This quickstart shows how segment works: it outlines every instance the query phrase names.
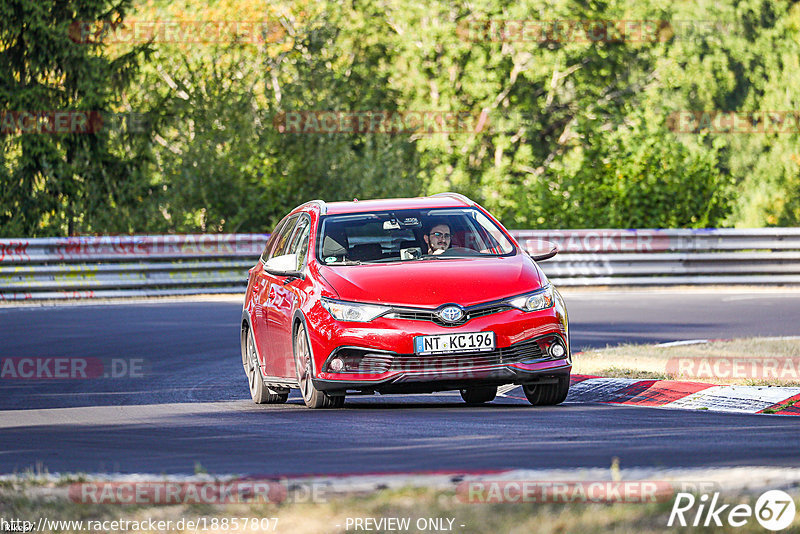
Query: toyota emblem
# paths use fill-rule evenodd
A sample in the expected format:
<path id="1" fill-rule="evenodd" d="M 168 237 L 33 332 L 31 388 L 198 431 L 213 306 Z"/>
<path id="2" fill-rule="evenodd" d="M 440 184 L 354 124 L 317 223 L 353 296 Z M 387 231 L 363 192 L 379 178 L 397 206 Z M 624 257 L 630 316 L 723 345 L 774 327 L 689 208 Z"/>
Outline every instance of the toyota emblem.
<path id="1" fill-rule="evenodd" d="M 454 305 L 450 305 L 441 309 L 438 313 L 439 317 L 445 322 L 450 323 L 455 323 L 459 321 L 463 318 L 465 314 L 463 309 L 459 306 Z"/>

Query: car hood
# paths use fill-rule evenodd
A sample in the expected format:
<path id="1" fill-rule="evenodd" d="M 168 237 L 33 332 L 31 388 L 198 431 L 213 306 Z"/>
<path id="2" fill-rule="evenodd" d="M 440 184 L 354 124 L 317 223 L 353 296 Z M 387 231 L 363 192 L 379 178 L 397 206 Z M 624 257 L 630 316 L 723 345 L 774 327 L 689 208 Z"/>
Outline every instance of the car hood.
<path id="1" fill-rule="evenodd" d="M 320 266 L 319 272 L 338 294 L 342 300 L 416 307 L 437 307 L 446 303 L 455 303 L 466 306 L 504 298 L 540 288 L 544 278 L 533 261 L 523 253 L 508 257 L 486 258 L 454 258 L 343 266 Z"/>

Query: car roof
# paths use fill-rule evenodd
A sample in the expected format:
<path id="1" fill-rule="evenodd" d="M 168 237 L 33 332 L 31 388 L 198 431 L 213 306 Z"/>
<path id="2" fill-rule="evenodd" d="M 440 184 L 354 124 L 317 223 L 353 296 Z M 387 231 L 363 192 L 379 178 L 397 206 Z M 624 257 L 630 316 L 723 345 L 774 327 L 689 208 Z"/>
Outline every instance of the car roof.
<path id="1" fill-rule="evenodd" d="M 333 202 L 325 204 L 325 215 L 379 211 L 414 209 L 439 208 L 468 207 L 476 204 L 463 195 L 454 193 L 444 193 L 426 197 L 365 200 L 356 200 L 349 202 Z"/>

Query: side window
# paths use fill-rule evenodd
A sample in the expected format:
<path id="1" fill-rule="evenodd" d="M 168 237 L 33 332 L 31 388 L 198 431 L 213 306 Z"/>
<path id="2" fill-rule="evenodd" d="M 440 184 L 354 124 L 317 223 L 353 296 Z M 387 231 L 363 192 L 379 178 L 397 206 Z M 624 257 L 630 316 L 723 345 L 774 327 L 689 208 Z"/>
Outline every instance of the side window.
<path id="1" fill-rule="evenodd" d="M 276 236 L 276 240 L 268 255 L 268 259 L 288 253 L 286 250 L 287 241 L 288 242 L 297 221 L 299 215 L 294 215 L 286 221 L 286 222 L 282 227 L 279 234 Z"/>
<path id="2" fill-rule="evenodd" d="M 297 254 L 297 269 L 301 270 L 305 261 L 308 251 L 310 228 L 310 220 L 304 216 L 298 223 L 288 253 L 293 253 Z"/>
<path id="3" fill-rule="evenodd" d="M 265 262 L 270 258 L 269 254 L 270 250 L 274 249 L 274 245 L 278 240 L 281 232 L 283 228 L 288 220 L 288 218 L 284 218 L 284 219 L 280 221 L 270 236 L 267 241 L 264 249 L 261 256 L 261 261 Z"/>
<path id="4" fill-rule="evenodd" d="M 490 253 L 497 254 L 507 254 L 513 251 L 514 247 L 496 225 L 489 220 L 486 216 L 479 212 L 477 212 L 475 216 L 475 220 L 483 229 L 485 237 L 489 241 L 488 245 L 491 250 Z"/>

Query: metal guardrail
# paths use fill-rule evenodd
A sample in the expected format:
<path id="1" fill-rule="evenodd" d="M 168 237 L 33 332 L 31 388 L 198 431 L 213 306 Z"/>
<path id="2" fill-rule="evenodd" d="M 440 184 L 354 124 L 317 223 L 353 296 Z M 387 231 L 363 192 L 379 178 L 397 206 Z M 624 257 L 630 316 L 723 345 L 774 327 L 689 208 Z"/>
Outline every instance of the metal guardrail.
<path id="1" fill-rule="evenodd" d="M 244 292 L 247 273 L 261 252 L 268 234 L 208 234 L 196 235 L 111 236 L 32 239 L 0 239 L 0 300 L 96 298 Z M 543 270 L 558 286 L 713 284 L 800 284 L 800 228 L 768 228 L 763 229 L 643 230 L 600 229 L 596 230 L 523 230 L 511 232 L 528 252 L 534 250 L 540 241 L 551 241 L 558 245 L 560 252 L 555 258 L 541 263 Z"/>
<path id="2" fill-rule="evenodd" d="M 560 252 L 556 257 L 541 264 L 542 269 L 559 286 L 614 285 L 783 284 L 800 284 L 800 228 L 765 228 L 760 229 L 702 229 L 624 230 L 612 229 L 549 231 L 527 230 L 512 232 L 523 247 L 529 250 L 541 239 L 557 243 Z"/>
<path id="3" fill-rule="evenodd" d="M 246 270 L 254 265 L 264 246 L 268 234 L 204 234 L 190 235 L 112 236 L 30 239 L 0 239 L 0 300 L 56 299 L 126 297 L 243 292 L 246 286 Z"/>

